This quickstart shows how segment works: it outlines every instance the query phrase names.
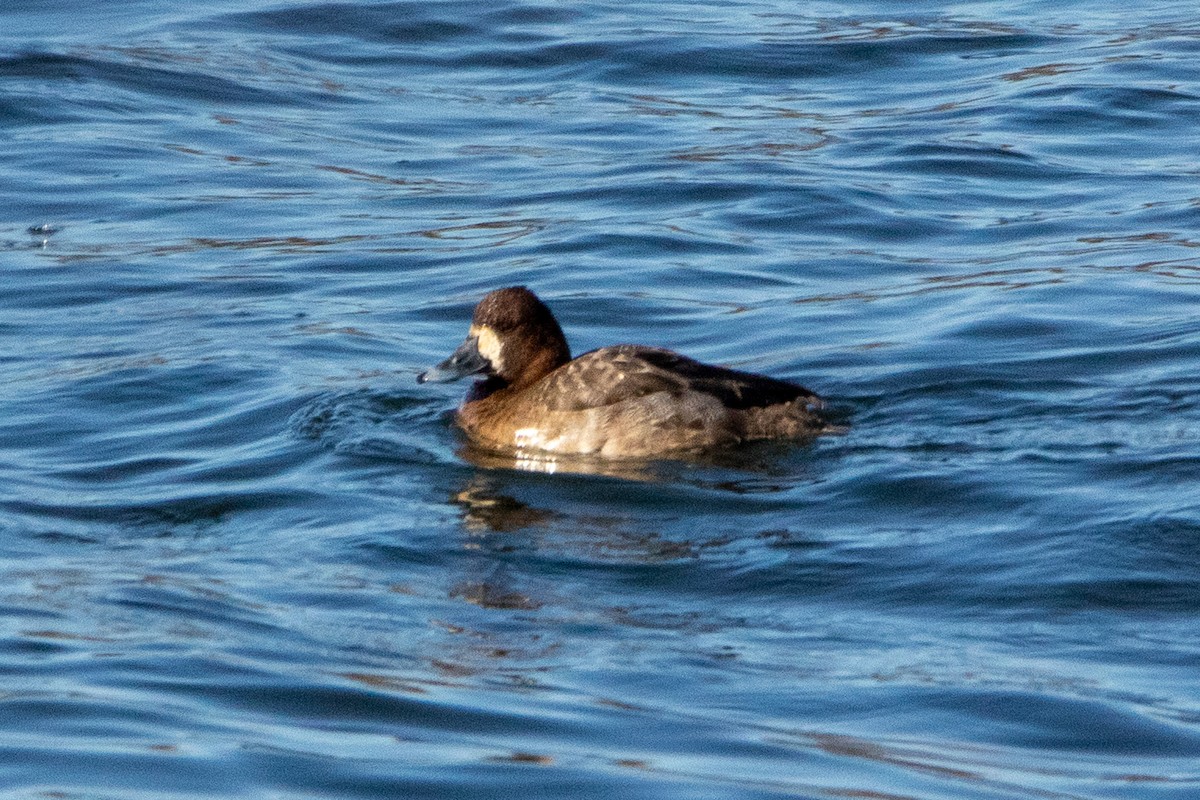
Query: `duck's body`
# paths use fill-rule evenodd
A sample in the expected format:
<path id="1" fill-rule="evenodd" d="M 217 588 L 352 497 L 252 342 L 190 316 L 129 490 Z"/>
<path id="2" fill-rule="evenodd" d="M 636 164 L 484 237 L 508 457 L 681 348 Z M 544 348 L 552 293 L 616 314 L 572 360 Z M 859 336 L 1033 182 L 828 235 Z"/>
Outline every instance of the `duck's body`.
<path id="1" fill-rule="evenodd" d="M 623 344 L 591 351 L 572 360 L 560 327 L 547 307 L 529 290 L 516 287 L 491 292 L 477 307 L 468 339 L 449 360 L 419 377 L 420 381 L 451 380 L 466 374 L 484 373 L 487 378 L 477 384 L 457 412 L 457 422 L 475 443 L 500 451 L 529 450 L 560 454 L 593 454 L 611 458 L 645 458 L 687 451 L 701 451 L 758 439 L 808 439 L 826 429 L 820 397 L 799 385 L 759 375 L 708 365 L 662 348 Z"/>

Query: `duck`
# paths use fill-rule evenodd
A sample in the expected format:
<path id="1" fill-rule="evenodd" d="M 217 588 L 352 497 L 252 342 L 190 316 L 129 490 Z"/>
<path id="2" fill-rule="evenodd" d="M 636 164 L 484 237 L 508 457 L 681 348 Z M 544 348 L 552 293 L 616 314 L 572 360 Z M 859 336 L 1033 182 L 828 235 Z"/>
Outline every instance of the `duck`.
<path id="1" fill-rule="evenodd" d="M 647 459 L 710 451 L 756 440 L 775 439 L 808 440 L 831 429 L 821 412 L 826 403 L 820 396 L 797 383 L 704 363 L 664 348 L 626 343 L 599 348 L 572 358 L 565 334 L 549 307 L 524 285 L 491 290 L 476 306 L 466 339 L 447 359 L 416 377 L 419 383 L 443 383 L 470 376 L 480 376 L 455 413 L 455 421 L 472 444 L 497 452 L 597 456 L 608 459 Z"/>

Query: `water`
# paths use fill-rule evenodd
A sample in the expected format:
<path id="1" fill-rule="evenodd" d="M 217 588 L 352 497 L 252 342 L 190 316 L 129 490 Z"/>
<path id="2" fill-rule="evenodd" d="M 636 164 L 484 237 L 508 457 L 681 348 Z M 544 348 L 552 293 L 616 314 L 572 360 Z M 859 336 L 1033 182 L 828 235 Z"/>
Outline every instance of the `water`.
<path id="1" fill-rule="evenodd" d="M 1200 456 L 1200 264 L 1197 260 L 1200 30 L 1189 4 L 1075 2 L 797 4 L 744 2 L 247 4 L 236 2 L 86 4 L 19 1 L 0 10 L 0 265 L 0 797 L 1140 798 L 1192 798 L 1200 794 Z M 456 346 L 483 292 L 528 283 L 555 308 L 576 351 L 630 340 L 799 381 L 827 395 L 849 432 L 805 446 L 764 445 L 704 462 L 544 474 L 473 458 L 446 418 L 465 386 L 418 387 L 413 376 Z"/>

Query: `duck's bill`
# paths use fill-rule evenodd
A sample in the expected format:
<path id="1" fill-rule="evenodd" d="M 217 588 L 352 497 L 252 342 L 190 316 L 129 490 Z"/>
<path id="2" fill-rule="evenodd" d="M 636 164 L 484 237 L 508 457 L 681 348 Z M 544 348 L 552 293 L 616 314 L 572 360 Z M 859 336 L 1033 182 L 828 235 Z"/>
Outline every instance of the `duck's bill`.
<path id="1" fill-rule="evenodd" d="M 469 375 L 478 374 L 486 371 L 490 366 L 488 360 L 479 353 L 477 337 L 471 336 L 466 339 L 455 351 L 450 357 L 431 369 L 421 373 L 417 377 L 418 383 L 440 383 L 453 381 Z"/>

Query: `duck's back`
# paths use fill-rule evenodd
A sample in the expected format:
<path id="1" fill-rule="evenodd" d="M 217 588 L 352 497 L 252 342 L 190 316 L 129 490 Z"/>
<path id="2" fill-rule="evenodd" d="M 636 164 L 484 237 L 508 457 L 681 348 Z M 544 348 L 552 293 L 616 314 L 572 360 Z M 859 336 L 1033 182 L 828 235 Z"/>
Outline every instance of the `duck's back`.
<path id="1" fill-rule="evenodd" d="M 711 395 L 727 408 L 741 410 L 787 403 L 802 397 L 819 404 L 819 398 L 804 387 L 768 377 L 706 364 L 666 349 L 628 344 L 607 347 L 585 353 L 545 377 L 536 388 L 548 406 L 557 410 L 575 410 L 606 406 L 661 392 L 676 394 L 695 392 Z"/>

